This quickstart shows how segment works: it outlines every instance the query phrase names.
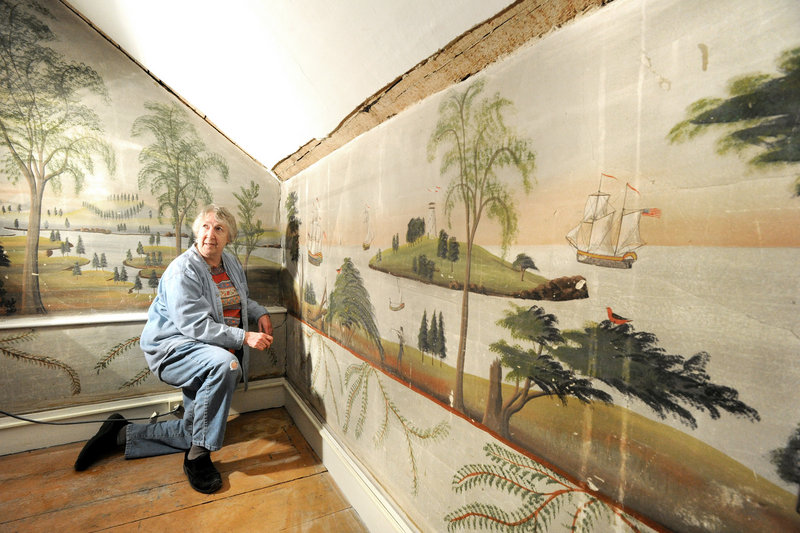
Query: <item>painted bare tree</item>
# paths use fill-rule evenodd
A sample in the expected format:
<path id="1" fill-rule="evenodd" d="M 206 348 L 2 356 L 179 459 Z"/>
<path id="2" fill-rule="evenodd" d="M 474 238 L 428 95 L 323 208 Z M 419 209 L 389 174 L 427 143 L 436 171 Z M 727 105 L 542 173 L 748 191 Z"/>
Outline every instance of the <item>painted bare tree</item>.
<path id="1" fill-rule="evenodd" d="M 110 145 L 105 141 L 100 119 L 93 109 L 84 104 L 84 96 L 95 95 L 108 102 L 108 95 L 103 80 L 95 70 L 84 64 L 72 61 L 46 45 L 57 39 L 45 21 L 53 18 L 49 11 L 37 2 L 28 0 L 16 2 L 0 0 L 0 145 L 6 149 L 1 161 L 3 170 L 13 184 L 25 180 L 30 198 L 30 206 L 19 309 L 20 313 L 45 313 L 39 286 L 39 244 L 43 195 L 48 185 L 60 193 L 63 178 L 72 178 L 76 194 L 81 191 L 86 173 L 94 172 L 95 156 L 103 160 L 110 174 L 115 172 L 115 155 Z"/>
<path id="2" fill-rule="evenodd" d="M 518 175 L 526 195 L 530 190 L 536 158 L 528 139 L 518 137 L 505 122 L 503 114 L 511 108 L 512 103 L 498 94 L 477 101 L 484 88 L 484 80 L 478 80 L 461 92 L 455 90 L 439 105 L 439 120 L 428 142 L 428 158 L 432 162 L 441 146 L 445 150 L 441 160 L 440 175 L 451 178 L 445 194 L 445 212 L 449 221 L 457 205 L 462 204 L 466 238 L 464 287 L 462 296 L 461 315 L 454 396 L 454 408 L 465 412 L 463 391 L 464 371 L 469 313 L 469 299 L 472 253 L 476 232 L 484 215 L 501 225 L 501 244 L 505 253 L 517 231 L 517 213 L 514 203 L 514 194 L 504 180 L 507 176 Z"/>
<path id="3" fill-rule="evenodd" d="M 155 141 L 141 150 L 139 160 L 142 165 L 138 177 L 139 190 L 148 188 L 157 199 L 159 216 L 169 213 L 175 232 L 175 255 L 182 253 L 181 240 L 181 231 L 184 223 L 188 221 L 199 208 L 212 201 L 210 172 L 216 171 L 221 179 L 227 183 L 229 171 L 226 161 L 219 154 L 208 152 L 204 143 L 189 120 L 186 112 L 175 103 L 167 104 L 147 102 L 144 107 L 152 113 L 136 118 L 132 127 L 132 136 L 137 137 L 151 135 Z"/>

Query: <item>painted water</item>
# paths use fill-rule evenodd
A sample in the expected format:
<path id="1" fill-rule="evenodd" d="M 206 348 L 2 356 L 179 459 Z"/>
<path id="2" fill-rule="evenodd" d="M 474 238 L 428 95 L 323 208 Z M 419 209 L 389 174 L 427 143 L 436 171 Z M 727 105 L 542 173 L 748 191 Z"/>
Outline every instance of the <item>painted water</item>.
<path id="1" fill-rule="evenodd" d="M 538 304 L 558 317 L 561 329 L 579 329 L 586 321 L 599 322 L 606 319 L 606 306 L 631 319 L 636 330 L 656 334 L 661 349 L 687 358 L 704 350 L 712 356 L 708 368 L 712 382 L 737 389 L 740 399 L 760 412 L 761 422 L 754 423 L 725 414 L 718 421 L 693 410 L 699 426 L 694 431 L 672 418 L 663 421 L 717 448 L 788 490 L 795 490 L 781 481 L 769 461 L 769 450 L 784 446 L 800 420 L 797 383 L 800 378 L 797 356 L 800 351 L 800 272 L 797 268 L 800 250 L 792 248 L 720 248 L 648 246 L 639 251 L 639 259 L 629 271 L 577 264 L 573 249 L 567 245 L 515 247 L 509 250 L 508 258 L 523 252 L 533 257 L 540 274 L 548 278 L 577 275 L 586 277 L 590 298 L 564 302 L 541 302 L 477 295 L 470 295 L 470 326 L 466 360 L 466 372 L 486 377 L 494 355 L 487 346 L 500 339 L 509 339 L 508 332 L 495 324 L 512 303 L 524 306 Z M 312 283 L 319 299 L 325 285 L 330 293 L 335 282 L 336 270 L 348 256 L 359 270 L 369 291 L 382 338 L 397 342 L 396 331 L 403 327 L 406 344 L 415 346 L 423 312 L 443 312 L 446 333 L 447 363 L 454 365 L 461 303 L 460 293 L 374 271 L 367 266 L 376 249 L 365 251 L 360 247 L 329 248 L 320 268 L 304 263 L 302 276 Z M 655 420 L 655 414 L 638 401 L 616 397 L 617 403 Z M 399 290 L 406 305 L 402 311 L 391 311 L 388 302 L 397 300 Z M 499 255 L 499 248 L 489 250 Z"/>

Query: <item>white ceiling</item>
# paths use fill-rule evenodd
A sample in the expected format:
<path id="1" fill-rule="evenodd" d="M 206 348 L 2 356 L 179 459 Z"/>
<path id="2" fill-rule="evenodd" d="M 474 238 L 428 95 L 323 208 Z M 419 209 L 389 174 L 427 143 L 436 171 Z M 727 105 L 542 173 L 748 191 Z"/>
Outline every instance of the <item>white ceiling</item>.
<path id="1" fill-rule="evenodd" d="M 244 150 L 269 169 L 313 138 L 323 139 L 363 101 L 469 29 L 493 16 L 513 2 L 507 0 L 216 0 L 67 0 L 73 7 L 212 122 Z"/>

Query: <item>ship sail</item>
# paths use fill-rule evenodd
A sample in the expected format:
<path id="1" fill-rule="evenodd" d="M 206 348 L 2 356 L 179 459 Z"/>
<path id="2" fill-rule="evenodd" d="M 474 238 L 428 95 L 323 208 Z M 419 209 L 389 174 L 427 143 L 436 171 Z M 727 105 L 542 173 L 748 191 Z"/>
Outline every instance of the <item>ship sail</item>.
<path id="1" fill-rule="evenodd" d="M 399 284 L 399 280 L 398 279 L 397 284 L 398 300 L 393 301 L 391 297 L 389 299 L 389 306 L 390 310 L 394 311 L 398 311 L 402 310 L 405 306 Z"/>
<path id="2" fill-rule="evenodd" d="M 308 233 L 308 245 L 307 249 L 308 259 L 311 264 L 318 266 L 322 261 L 322 256 L 321 245 L 322 237 L 320 208 L 317 200 L 314 206 L 314 211 Z"/>
<path id="3" fill-rule="evenodd" d="M 370 247 L 374 239 L 374 233 L 372 228 L 371 221 L 370 212 L 367 206 L 364 211 L 364 221 L 366 228 L 366 234 L 363 241 L 362 246 L 363 250 L 368 250 Z"/>
<path id="4" fill-rule="evenodd" d="M 642 210 L 626 210 L 627 191 L 620 214 L 610 205 L 610 194 L 602 192 L 601 186 L 597 192 L 588 196 L 581 221 L 566 234 L 566 239 L 577 251 L 577 260 L 582 263 L 613 268 L 630 268 L 637 257 L 634 250 L 644 245 L 639 229 Z"/>
<path id="5" fill-rule="evenodd" d="M 618 241 L 616 253 L 621 254 L 635 250 L 645 244 L 640 235 L 639 227 L 641 216 L 641 210 L 636 210 L 622 214 L 621 222 L 620 233 Z"/>
<path id="6" fill-rule="evenodd" d="M 589 244 L 586 250 L 592 253 L 606 254 L 613 253 L 613 246 L 611 242 L 612 228 L 614 220 L 614 210 L 602 217 L 595 220 L 592 226 L 590 237 Z"/>

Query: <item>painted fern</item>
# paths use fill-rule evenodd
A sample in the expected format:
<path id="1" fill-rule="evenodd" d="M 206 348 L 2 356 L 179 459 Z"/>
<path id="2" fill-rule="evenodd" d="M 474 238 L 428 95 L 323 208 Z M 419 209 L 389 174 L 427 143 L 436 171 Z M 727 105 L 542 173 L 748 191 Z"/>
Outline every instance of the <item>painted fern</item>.
<path id="1" fill-rule="evenodd" d="M 141 370 L 132 378 L 120 386 L 120 390 L 137 386 L 144 382 L 145 379 L 151 375 L 151 371 L 147 366 Z"/>
<path id="2" fill-rule="evenodd" d="M 95 364 L 94 370 L 99 374 L 101 370 L 107 368 L 113 360 L 115 358 L 132 347 L 138 345 L 138 341 L 140 340 L 140 336 L 136 336 L 119 343 L 110 349 L 103 358 L 102 358 Z"/>
<path id="3" fill-rule="evenodd" d="M 311 380 L 311 389 L 316 392 L 320 397 L 325 398 L 328 391 L 330 390 L 330 395 L 333 405 L 337 421 L 340 421 L 340 416 L 337 399 L 337 396 L 342 396 L 344 393 L 341 376 L 341 371 L 331 348 L 324 342 L 320 341 L 321 351 L 320 363 L 313 365 Z M 321 392 L 315 385 L 321 371 L 325 374 Z M 336 384 L 338 384 L 338 395 L 335 387 L 333 377 L 331 373 L 331 367 L 335 370 L 337 379 Z M 328 365 L 331 360 L 332 364 Z"/>
<path id="4" fill-rule="evenodd" d="M 488 487 L 517 497 L 521 500 L 516 509 L 510 510 L 479 501 L 471 502 L 447 514 L 444 519 L 447 524 L 448 531 L 471 530 L 484 530 L 510 532 L 549 531 L 558 526 L 570 532 L 588 532 L 600 529 L 608 530 L 613 523 L 616 531 L 626 531 L 639 532 L 641 527 L 635 519 L 618 508 L 600 499 L 585 489 L 578 486 L 559 474 L 527 457 L 512 451 L 496 443 L 488 443 L 483 447 L 490 464 L 469 464 L 461 467 L 454 476 L 451 486 L 456 493 L 464 493 L 475 490 L 485 495 Z"/>
<path id="5" fill-rule="evenodd" d="M 408 454 L 412 476 L 413 494 L 417 494 L 419 490 L 419 474 L 415 452 L 414 444 L 435 441 L 442 439 L 449 433 L 449 424 L 443 420 L 431 428 L 425 429 L 417 426 L 401 413 L 397 405 L 390 397 L 376 369 L 364 361 L 363 363 L 350 365 L 347 369 L 345 375 L 345 383 L 348 388 L 348 392 L 343 430 L 348 431 L 353 411 L 360 396 L 360 410 L 355 425 L 354 433 L 357 438 L 361 437 L 367 419 L 369 402 L 369 384 L 372 377 L 376 383 L 380 394 L 379 400 L 384 407 L 379 427 L 374 437 L 375 445 L 381 444 L 388 435 L 392 420 L 398 424 L 403 432 Z"/>
<path id="6" fill-rule="evenodd" d="M 30 353 L 23 351 L 11 346 L 12 345 L 32 340 L 36 337 L 33 329 L 23 332 L 0 338 L 0 351 L 7 356 L 18 360 L 61 371 L 67 375 L 70 385 L 72 395 L 78 395 L 81 391 L 81 386 L 80 379 L 77 373 L 70 365 L 51 357 Z"/>

